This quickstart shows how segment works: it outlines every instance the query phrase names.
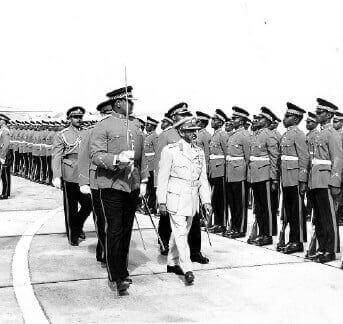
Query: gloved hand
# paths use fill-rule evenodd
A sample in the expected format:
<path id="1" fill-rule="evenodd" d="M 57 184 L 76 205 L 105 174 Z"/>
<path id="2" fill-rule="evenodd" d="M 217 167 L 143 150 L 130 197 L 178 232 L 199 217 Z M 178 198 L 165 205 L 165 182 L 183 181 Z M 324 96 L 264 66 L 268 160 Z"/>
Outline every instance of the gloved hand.
<path id="1" fill-rule="evenodd" d="M 299 192 L 300 196 L 304 197 L 303 196 L 305 195 L 307 188 L 307 184 L 304 182 L 300 182 L 299 185 Z"/>
<path id="2" fill-rule="evenodd" d="M 143 197 L 146 195 L 147 184 L 145 183 L 141 183 L 140 186 L 140 196 Z"/>
<path id="3" fill-rule="evenodd" d="M 159 204 L 159 212 L 161 216 L 166 216 L 167 214 L 167 209 L 166 204 Z"/>
<path id="4" fill-rule="evenodd" d="M 127 151 L 123 151 L 119 154 L 118 159 L 120 162 L 124 163 L 128 163 L 132 162 L 132 161 L 134 158 L 134 152 L 133 150 L 129 150 Z"/>
<path id="5" fill-rule="evenodd" d="M 59 189 L 61 188 L 61 179 L 59 178 L 54 178 L 52 181 L 53 186 Z"/>
<path id="6" fill-rule="evenodd" d="M 83 185 L 81 186 L 80 187 L 80 192 L 83 194 L 91 194 L 91 190 L 89 185 Z"/>

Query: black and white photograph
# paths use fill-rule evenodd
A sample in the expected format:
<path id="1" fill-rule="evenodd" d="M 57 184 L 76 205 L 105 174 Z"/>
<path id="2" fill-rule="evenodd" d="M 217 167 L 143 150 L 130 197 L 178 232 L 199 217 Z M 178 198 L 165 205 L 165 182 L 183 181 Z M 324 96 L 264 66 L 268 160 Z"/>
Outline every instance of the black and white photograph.
<path id="1" fill-rule="evenodd" d="M 171 1 L 151 0 L 3 0 L 0 8 L 0 324 L 142 323 L 337 324 L 342 322 L 343 283 L 343 165 L 343 2 L 338 0 L 175 0 Z"/>

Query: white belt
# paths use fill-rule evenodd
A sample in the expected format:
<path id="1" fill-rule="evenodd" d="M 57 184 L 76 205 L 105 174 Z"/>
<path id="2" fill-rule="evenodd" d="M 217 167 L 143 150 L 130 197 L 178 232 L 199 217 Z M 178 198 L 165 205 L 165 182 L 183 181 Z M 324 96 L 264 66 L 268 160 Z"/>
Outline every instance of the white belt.
<path id="1" fill-rule="evenodd" d="M 209 156 L 210 160 L 220 159 L 224 159 L 225 158 L 224 155 L 220 155 L 212 154 Z"/>
<path id="2" fill-rule="evenodd" d="M 250 156 L 250 161 L 269 161 L 269 157 L 267 156 L 258 156 L 260 157 L 254 156 Z"/>
<path id="3" fill-rule="evenodd" d="M 312 165 L 332 165 L 332 164 L 331 160 L 327 160 L 314 158 L 313 160 L 312 158 Z"/>
<path id="4" fill-rule="evenodd" d="M 149 156 L 153 156 L 156 154 L 153 152 L 149 152 L 151 153 L 147 153 L 143 154 L 147 157 Z"/>
<path id="5" fill-rule="evenodd" d="M 199 187 L 201 183 L 199 180 L 189 180 L 176 177 L 171 176 L 170 179 L 177 179 L 177 181 L 185 182 L 186 183 L 192 187 Z"/>
<path id="6" fill-rule="evenodd" d="M 244 160 L 244 157 L 238 156 L 226 156 L 226 160 L 229 161 Z"/>
<path id="7" fill-rule="evenodd" d="M 283 155 L 281 157 L 282 162 L 283 161 L 298 161 L 299 159 L 299 158 L 295 156 Z"/>

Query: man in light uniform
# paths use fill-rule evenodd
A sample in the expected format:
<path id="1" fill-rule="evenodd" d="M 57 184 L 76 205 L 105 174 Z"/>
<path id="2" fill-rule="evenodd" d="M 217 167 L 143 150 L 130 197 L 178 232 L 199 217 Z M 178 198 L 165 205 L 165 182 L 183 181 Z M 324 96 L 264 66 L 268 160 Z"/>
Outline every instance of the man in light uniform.
<path id="1" fill-rule="evenodd" d="M 11 167 L 9 159 L 10 135 L 10 131 L 7 126 L 9 121 L 9 117 L 3 114 L 0 114 L 0 166 L 2 185 L 2 193 L 0 199 L 7 199 L 10 195 L 10 190 L 11 180 L 10 169 Z"/>
<path id="2" fill-rule="evenodd" d="M 202 149 L 194 145 L 193 142 L 196 138 L 195 131 L 200 129 L 196 124 L 196 120 L 190 117 L 186 117 L 173 125 L 178 132 L 181 138 L 178 142 L 166 146 L 162 151 L 159 166 L 157 196 L 160 212 L 163 214 L 169 212 L 172 231 L 169 244 L 169 249 L 167 271 L 185 275 L 186 284 L 193 284 L 194 278 L 190 256 L 190 250 L 187 240 L 188 234 L 191 227 L 193 217 L 199 210 L 200 200 L 204 208 L 206 213 L 210 214 L 212 209 L 210 203 L 210 190 L 206 172 L 206 164 L 205 155 Z"/>
<path id="3" fill-rule="evenodd" d="M 304 196 L 306 191 L 308 178 L 308 170 L 310 158 L 305 135 L 298 127 L 306 111 L 291 103 L 287 103 L 287 110 L 284 118 L 283 123 L 287 130 L 283 135 L 281 139 L 281 180 L 283 197 L 284 219 L 289 225 L 290 229 L 288 244 L 283 249 L 283 253 L 287 254 L 304 251 L 303 242 L 307 242 L 306 220 L 304 216 Z"/>

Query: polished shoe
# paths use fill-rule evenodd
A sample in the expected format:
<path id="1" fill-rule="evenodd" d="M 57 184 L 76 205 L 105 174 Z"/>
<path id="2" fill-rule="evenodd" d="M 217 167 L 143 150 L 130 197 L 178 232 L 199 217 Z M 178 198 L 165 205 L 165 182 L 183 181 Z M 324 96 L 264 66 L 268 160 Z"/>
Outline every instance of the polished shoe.
<path id="1" fill-rule="evenodd" d="M 303 252 L 304 250 L 303 243 L 299 242 L 297 243 L 288 243 L 283 250 L 283 253 L 286 254 L 290 254 L 299 252 Z"/>
<path id="2" fill-rule="evenodd" d="M 263 236 L 258 238 L 254 241 L 254 243 L 255 245 L 260 246 L 270 245 L 273 244 L 273 240 L 271 236 Z"/>
<path id="3" fill-rule="evenodd" d="M 222 235 L 223 237 L 227 237 L 230 238 L 230 236 L 234 233 L 233 230 L 225 230 L 227 231 L 223 231 Z"/>
<path id="4" fill-rule="evenodd" d="M 73 246 L 79 246 L 79 240 L 72 240 L 71 242 L 70 240 L 70 245 Z"/>
<path id="5" fill-rule="evenodd" d="M 250 238 L 250 236 L 247 240 L 247 244 L 254 244 L 254 243 L 256 239 Z"/>
<path id="6" fill-rule="evenodd" d="M 6 195 L 0 195 L 0 198 L 1 200 L 8 199 L 8 196 Z"/>
<path id="7" fill-rule="evenodd" d="M 332 253 L 326 252 L 318 256 L 315 261 L 321 263 L 325 263 L 333 261 L 336 259 L 335 253 Z"/>
<path id="8" fill-rule="evenodd" d="M 117 290 L 120 295 L 125 295 L 127 293 L 127 289 L 130 287 L 130 283 L 124 280 L 117 280 L 116 282 L 116 286 Z"/>
<path id="9" fill-rule="evenodd" d="M 216 225 L 215 225 L 208 229 L 209 232 L 215 234 L 224 232 L 223 231 L 223 230 L 222 226 Z"/>
<path id="10" fill-rule="evenodd" d="M 246 233 L 240 232 L 233 232 L 232 234 L 228 236 L 229 238 L 234 239 L 245 237 Z"/>
<path id="11" fill-rule="evenodd" d="M 192 262 L 197 262 L 201 264 L 207 264 L 209 263 L 209 259 L 207 257 L 203 256 L 201 252 L 198 253 L 193 255 L 192 254 L 190 258 Z"/>
<path id="12" fill-rule="evenodd" d="M 171 266 L 167 265 L 167 273 L 174 273 L 178 275 L 183 275 L 184 273 L 179 265 L 177 265 Z"/>
<path id="13" fill-rule="evenodd" d="M 187 285 L 189 285 L 193 284 L 194 280 L 194 275 L 192 271 L 189 271 L 185 273 L 185 280 Z"/>
<path id="14" fill-rule="evenodd" d="M 127 277 L 123 279 L 123 281 L 128 282 L 130 284 L 132 284 L 133 281 L 132 280 L 128 275 Z"/>
<path id="15" fill-rule="evenodd" d="M 276 251 L 281 252 L 283 252 L 286 246 L 284 243 L 277 243 L 276 247 Z"/>
<path id="16" fill-rule="evenodd" d="M 310 254 L 307 252 L 305 256 L 305 259 L 312 261 L 316 261 L 319 257 L 319 256 L 323 254 L 323 252 L 318 251 L 314 254 Z"/>

